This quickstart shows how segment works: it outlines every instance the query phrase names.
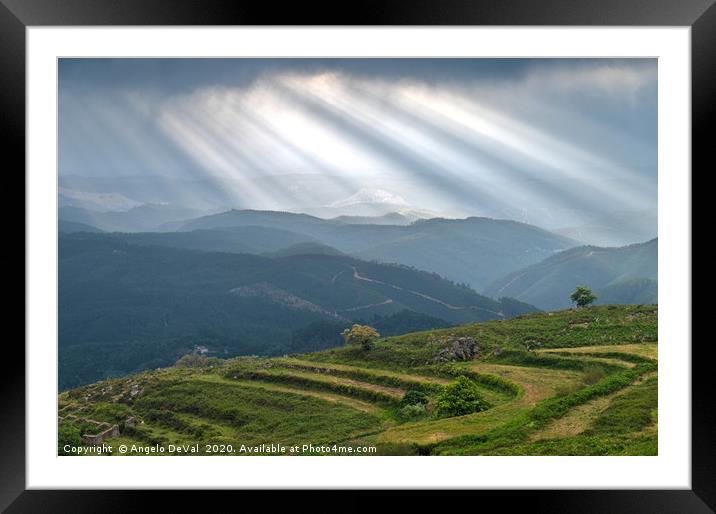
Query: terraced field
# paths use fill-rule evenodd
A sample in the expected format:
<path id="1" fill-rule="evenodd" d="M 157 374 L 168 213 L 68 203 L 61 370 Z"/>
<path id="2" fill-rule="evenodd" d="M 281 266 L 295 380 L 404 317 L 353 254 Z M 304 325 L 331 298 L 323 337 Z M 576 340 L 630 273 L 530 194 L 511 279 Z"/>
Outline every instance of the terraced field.
<path id="1" fill-rule="evenodd" d="M 609 306 L 529 315 L 508 321 L 484 323 L 380 339 L 372 350 L 348 347 L 282 358 L 244 357 L 213 362 L 209 366 L 193 368 L 178 367 L 149 371 L 64 392 L 59 396 L 60 420 L 60 455 L 68 441 L 81 443 L 82 432 L 70 418 L 116 423 L 122 435 L 106 440 L 116 455 L 120 444 L 138 448 L 126 454 L 145 454 L 146 448 L 198 444 L 197 454 L 213 453 L 205 445 L 231 446 L 236 454 L 311 454 L 304 444 L 352 448 L 373 448 L 371 455 L 652 455 L 657 453 L 657 307 L 648 306 Z M 481 401 L 482 409 L 460 415 L 446 414 L 442 402 L 461 379 Z M 454 343 L 456 337 L 471 337 L 480 349 L 473 359 L 438 362 L 435 354 Z"/>

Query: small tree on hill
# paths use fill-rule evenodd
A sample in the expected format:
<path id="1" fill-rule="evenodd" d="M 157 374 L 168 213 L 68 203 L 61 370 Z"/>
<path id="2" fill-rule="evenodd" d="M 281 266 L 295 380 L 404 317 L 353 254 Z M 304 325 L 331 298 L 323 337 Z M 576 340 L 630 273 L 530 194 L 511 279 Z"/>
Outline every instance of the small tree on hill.
<path id="1" fill-rule="evenodd" d="M 437 398 L 436 407 L 438 415 L 442 417 L 455 416 L 460 416 L 487 409 L 489 405 L 482 396 L 480 390 L 473 382 L 463 375 L 459 375 L 455 381 L 445 386 L 442 392 Z"/>
<path id="2" fill-rule="evenodd" d="M 577 286 L 575 290 L 570 296 L 571 301 L 577 305 L 577 307 L 584 307 L 593 303 L 597 298 L 597 297 L 589 287 L 579 285 L 581 286 Z"/>
<path id="3" fill-rule="evenodd" d="M 341 334 L 347 344 L 353 345 L 356 344 L 360 344 L 364 350 L 369 350 L 373 348 L 374 341 L 380 337 L 380 334 L 372 327 L 365 325 L 354 324 L 351 329 L 345 329 Z"/>

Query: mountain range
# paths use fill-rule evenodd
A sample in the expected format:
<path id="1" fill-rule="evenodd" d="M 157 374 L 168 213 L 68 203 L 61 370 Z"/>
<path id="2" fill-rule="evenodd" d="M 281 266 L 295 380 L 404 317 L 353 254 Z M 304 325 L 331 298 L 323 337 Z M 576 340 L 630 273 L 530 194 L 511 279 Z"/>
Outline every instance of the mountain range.
<path id="1" fill-rule="evenodd" d="M 657 303 L 658 257 L 658 240 L 654 239 L 645 243 L 616 248 L 588 246 L 577 247 L 559 253 L 541 262 L 513 272 L 493 283 L 484 290 L 484 294 L 492 296 L 510 296 L 522 301 L 531 303 L 545 310 L 555 310 L 570 307 L 569 295 L 577 285 L 587 285 L 597 293 L 599 303 L 623 303 L 652 304 Z"/>
<path id="2" fill-rule="evenodd" d="M 514 270 L 540 261 L 558 251 L 575 246 L 577 242 L 533 226 L 512 221 L 473 217 L 464 219 L 436 219 L 419 220 L 407 225 L 349 224 L 335 219 L 327 220 L 303 214 L 267 211 L 232 210 L 172 225 L 176 231 L 215 230 L 235 231 L 237 227 L 256 226 L 290 231 L 359 258 L 386 263 L 398 263 L 437 273 L 453 281 L 465 283 L 478 290 Z"/>
<path id="3" fill-rule="evenodd" d="M 119 235 L 81 233 L 59 235 L 59 295 L 60 385 L 64 387 L 169 362 L 199 341 L 230 354 L 280 354 L 290 347 L 293 332 L 321 320 L 348 321 L 396 314 L 406 310 L 438 320 L 440 325 L 506 318 L 536 310 L 532 306 L 508 299 L 494 300 L 431 273 L 403 266 L 372 263 L 341 255 L 300 254 L 277 257 L 191 250 L 155 245 L 130 244 Z"/>
<path id="4" fill-rule="evenodd" d="M 584 224 L 556 229 L 554 232 L 589 245 L 612 247 L 622 246 L 650 240 L 657 237 L 658 219 L 657 209 L 652 210 L 614 212 L 607 215 L 599 216 Z"/>

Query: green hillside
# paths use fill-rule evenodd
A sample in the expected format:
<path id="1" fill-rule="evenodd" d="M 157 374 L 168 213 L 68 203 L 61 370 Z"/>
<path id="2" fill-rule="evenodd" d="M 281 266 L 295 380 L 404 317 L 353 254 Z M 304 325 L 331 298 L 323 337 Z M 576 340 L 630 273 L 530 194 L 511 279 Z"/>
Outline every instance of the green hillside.
<path id="1" fill-rule="evenodd" d="M 277 355 L 316 348 L 295 346 L 294 332 L 316 322 L 330 320 L 345 323 L 360 319 L 370 320 L 374 315 L 389 316 L 407 310 L 420 314 L 419 319 L 395 320 L 392 325 L 414 330 L 425 327 L 425 317 L 438 320 L 440 326 L 492 319 L 501 319 L 532 311 L 534 307 L 509 299 L 493 300 L 438 276 L 403 266 L 377 264 L 339 255 L 289 255 L 275 258 L 246 254 L 206 252 L 161 246 L 128 244 L 143 239 L 145 234 L 113 235 L 79 233 L 59 236 L 59 315 L 60 389 L 67 388 L 139 370 L 169 365 L 197 344 L 207 345 L 215 355 Z M 166 234 L 180 239 L 182 234 Z"/>
<path id="2" fill-rule="evenodd" d="M 586 285 L 595 291 L 598 297 L 598 303 L 648 304 L 657 303 L 658 240 L 654 239 L 644 243 L 614 248 L 607 248 L 588 246 L 573 248 L 559 253 L 541 262 L 511 273 L 487 287 L 483 292 L 490 296 L 508 296 L 534 305 L 542 309 L 551 310 L 570 307 L 569 295 L 577 285 Z"/>
<path id="3" fill-rule="evenodd" d="M 98 431 L 97 424 L 116 425 L 120 433 L 104 441 L 117 456 L 125 444 L 129 454 L 144 454 L 149 448 L 163 448 L 166 454 L 179 453 L 168 445 L 185 445 L 185 453 L 208 454 L 223 450 L 231 454 L 507 455 L 653 455 L 657 453 L 657 308 L 653 306 L 601 306 L 582 309 L 529 314 L 505 321 L 492 321 L 379 339 L 370 350 L 357 345 L 277 358 L 246 357 L 224 360 L 197 355 L 185 358 L 175 367 L 147 371 L 66 391 L 59 395 L 59 454 L 69 454 L 69 445 L 81 445 L 82 436 Z"/>

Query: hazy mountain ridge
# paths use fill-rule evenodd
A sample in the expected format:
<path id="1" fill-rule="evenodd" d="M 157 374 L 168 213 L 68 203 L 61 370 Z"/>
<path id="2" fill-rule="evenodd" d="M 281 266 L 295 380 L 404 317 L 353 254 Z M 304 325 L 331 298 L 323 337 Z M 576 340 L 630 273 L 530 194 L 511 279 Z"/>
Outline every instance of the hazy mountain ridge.
<path id="1" fill-rule="evenodd" d="M 163 246 L 193 250 L 234 253 L 263 254 L 293 248 L 300 244 L 313 245 L 320 244 L 310 236 L 299 234 L 286 230 L 262 226 L 247 225 L 229 230 L 221 229 L 200 229 L 184 232 L 156 232 L 112 233 L 107 236 L 133 244 L 147 246 Z"/>
<path id="2" fill-rule="evenodd" d="M 110 232 L 139 232 L 155 230 L 163 224 L 174 221 L 190 219 L 205 214 L 205 212 L 175 206 L 151 204 L 143 204 L 124 211 L 105 211 L 105 212 L 78 207 L 67 206 L 59 208 L 59 216 L 60 220 L 86 224 Z"/>
<path id="3" fill-rule="evenodd" d="M 103 230 L 85 223 L 75 222 L 60 219 L 58 222 L 58 231 L 61 233 L 86 232 L 99 233 L 103 232 Z"/>
<path id="4" fill-rule="evenodd" d="M 658 229 L 658 213 L 656 209 L 643 211 L 629 212 L 616 212 L 596 218 L 590 222 L 577 226 L 555 229 L 555 233 L 569 237 L 589 245 L 614 247 L 630 245 L 657 237 Z"/>
<path id="5" fill-rule="evenodd" d="M 614 248 L 607 248 L 592 246 L 582 246 L 561 252 L 541 262 L 509 274 L 484 289 L 485 294 L 495 296 L 501 295 L 513 297 L 533 304 L 543 309 L 552 310 L 570 306 L 569 295 L 576 285 L 587 285 L 597 293 L 600 303 L 633 303 L 637 299 L 641 303 L 656 303 L 656 282 L 658 278 L 658 238 L 644 243 Z"/>
<path id="6" fill-rule="evenodd" d="M 512 221 L 483 218 L 450 219 L 438 218 L 417 221 L 405 226 L 392 225 L 348 224 L 335 219 L 327 220 L 308 215 L 279 212 L 233 210 L 196 219 L 182 225 L 179 230 L 214 229 L 232 230 L 237 227 L 249 224 L 283 229 L 307 236 L 338 250 L 365 259 L 388 263 L 399 263 L 434 272 L 455 281 L 467 283 L 479 289 L 509 272 L 539 261 L 556 252 L 577 245 L 574 241 L 537 227 Z"/>

